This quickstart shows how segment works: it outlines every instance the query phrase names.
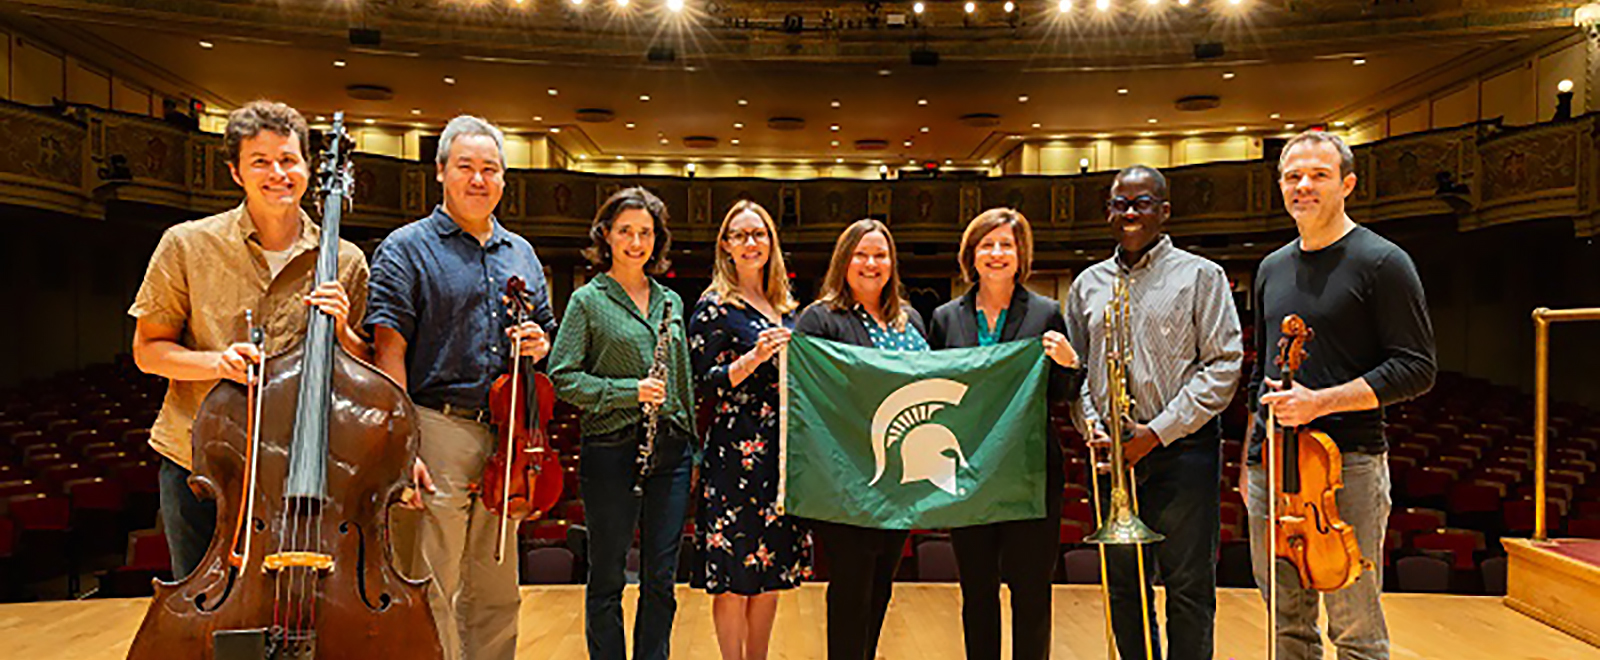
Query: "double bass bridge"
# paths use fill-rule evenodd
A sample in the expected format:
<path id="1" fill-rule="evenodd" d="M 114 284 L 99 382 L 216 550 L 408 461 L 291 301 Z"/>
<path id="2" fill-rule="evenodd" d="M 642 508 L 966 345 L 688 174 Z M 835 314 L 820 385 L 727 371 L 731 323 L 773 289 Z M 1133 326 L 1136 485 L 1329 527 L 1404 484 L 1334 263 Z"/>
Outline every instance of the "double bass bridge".
<path id="1" fill-rule="evenodd" d="M 332 556 L 327 554 L 302 551 L 293 551 L 270 554 L 263 558 L 263 570 L 267 572 L 274 572 L 287 568 L 309 568 L 322 573 L 331 572 L 334 567 L 334 560 Z"/>

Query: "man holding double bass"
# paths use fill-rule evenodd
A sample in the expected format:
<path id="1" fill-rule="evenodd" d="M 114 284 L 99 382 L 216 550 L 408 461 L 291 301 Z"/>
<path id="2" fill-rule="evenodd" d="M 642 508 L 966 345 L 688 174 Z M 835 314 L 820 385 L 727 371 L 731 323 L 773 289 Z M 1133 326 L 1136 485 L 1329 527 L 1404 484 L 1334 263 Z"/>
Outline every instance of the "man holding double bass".
<path id="1" fill-rule="evenodd" d="M 1422 395 L 1431 388 L 1436 372 L 1434 340 L 1420 279 L 1408 254 L 1395 244 L 1354 222 L 1345 211 L 1345 200 L 1357 185 L 1352 152 L 1338 136 L 1311 130 L 1289 140 L 1279 161 L 1281 193 L 1300 237 L 1262 260 L 1255 284 L 1254 342 L 1258 358 L 1247 391 L 1252 414 L 1246 475 L 1241 481 L 1248 509 L 1254 573 L 1258 585 L 1270 585 L 1269 562 L 1276 562 L 1276 657 L 1288 660 L 1323 658 L 1322 641 L 1317 627 L 1319 591 L 1302 586 L 1297 570 L 1274 555 L 1273 521 L 1268 520 L 1268 487 L 1281 490 L 1282 478 L 1270 487 L 1262 467 L 1262 448 L 1269 411 L 1280 428 L 1308 427 L 1331 438 L 1341 457 L 1343 488 L 1336 491 L 1336 511 L 1352 529 L 1361 555 L 1373 564 L 1348 586 L 1321 595 L 1329 613 L 1329 634 L 1341 660 L 1388 659 L 1389 641 L 1381 603 L 1381 556 L 1391 500 L 1382 408 Z M 1275 363 L 1284 318 L 1296 314 L 1315 333 L 1293 383 L 1284 391 L 1282 366 Z M 1285 473 L 1299 467 L 1283 459 Z"/>
<path id="2" fill-rule="evenodd" d="M 468 485 L 478 483 L 498 440 L 489 423 L 489 389 L 499 375 L 510 372 L 512 345 L 521 345 L 521 355 L 540 361 L 548 352 L 555 323 L 540 262 L 528 241 L 504 228 L 492 215 L 504 192 L 504 137 L 500 130 L 480 118 L 459 115 L 449 123 L 439 138 L 436 175 L 443 187 L 444 201 L 431 215 L 395 230 L 375 251 L 367 326 L 374 329 L 376 365 L 405 386 L 418 407 L 422 440 L 414 475 L 416 486 L 405 502 L 421 514 L 396 517 L 396 555 L 403 569 L 414 577 L 433 576 L 430 599 L 446 659 L 510 660 L 515 656 L 519 599 L 515 533 L 500 537 L 501 520 Z M 507 280 L 519 276 L 532 296 L 532 321 L 514 325 L 506 300 Z"/>

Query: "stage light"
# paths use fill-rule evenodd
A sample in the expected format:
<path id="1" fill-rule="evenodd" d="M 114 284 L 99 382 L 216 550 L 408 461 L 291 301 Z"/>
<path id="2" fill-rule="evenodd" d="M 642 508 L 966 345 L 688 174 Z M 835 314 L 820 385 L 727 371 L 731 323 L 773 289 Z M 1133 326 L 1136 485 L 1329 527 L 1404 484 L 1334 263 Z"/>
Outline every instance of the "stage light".
<path id="1" fill-rule="evenodd" d="M 684 9 L 684 0 L 667 0 L 667 6 L 669 10 L 675 13 L 680 12 Z"/>
<path id="2" fill-rule="evenodd" d="M 835 161 L 836 164 L 841 164 L 845 161 L 844 160 L 843 158 L 836 158 Z"/>
<path id="3" fill-rule="evenodd" d="M 584 0 L 570 0 L 573 5 L 576 6 L 580 6 L 583 4 Z"/>
<path id="4" fill-rule="evenodd" d="M 1236 132 L 1243 132 L 1247 130 L 1247 127 L 1243 126 L 1239 126 L 1235 128 Z"/>
<path id="5" fill-rule="evenodd" d="M 368 125 L 372 125 L 376 123 L 375 119 L 369 118 L 364 120 L 364 123 Z"/>
<path id="6" fill-rule="evenodd" d="M 203 49 L 210 49 L 214 48 L 214 44 L 209 41 L 202 40 L 198 42 L 199 46 Z"/>
<path id="7" fill-rule="evenodd" d="M 1058 11 L 1061 13 L 1066 13 L 1071 11 L 1073 5 L 1071 0 L 1061 0 L 1058 4 Z"/>
<path id="8" fill-rule="evenodd" d="M 976 10 L 976 2 L 969 1 L 964 4 L 964 12 L 968 14 L 973 14 Z"/>
<path id="9" fill-rule="evenodd" d="M 1146 0 L 1148 6 L 1153 6 L 1160 4 L 1160 0 Z"/>
<path id="10" fill-rule="evenodd" d="M 694 177 L 697 171 L 697 163 L 691 162 L 686 164 L 686 170 L 688 174 L 691 178 Z"/>
<path id="11" fill-rule="evenodd" d="M 1238 6 L 1242 4 L 1242 0 L 1229 0 L 1230 5 Z"/>
<path id="12" fill-rule="evenodd" d="M 1096 8 L 1103 12 L 1109 10 L 1110 6 L 1110 0 L 1096 0 Z"/>
<path id="13" fill-rule="evenodd" d="M 562 130 L 558 127 L 551 127 L 549 130 L 550 133 L 559 134 Z"/>
<path id="14" fill-rule="evenodd" d="M 620 155 L 616 155 L 616 160 L 620 161 L 624 160 L 624 156 Z"/>
<path id="15" fill-rule="evenodd" d="M 1573 81 L 1569 79 L 1563 79 L 1558 83 L 1557 88 L 1558 92 L 1563 93 L 1569 93 L 1573 91 L 1574 87 Z"/>
<path id="16" fill-rule="evenodd" d="M 1191 0 L 1178 0 L 1178 4 L 1181 6 L 1185 6 L 1186 7 L 1190 5 Z"/>
<path id="17" fill-rule="evenodd" d="M 993 162 L 992 161 L 991 159 L 986 158 L 981 161 L 983 165 L 989 165 Z"/>
<path id="18" fill-rule="evenodd" d="M 1336 121 L 1332 124 L 1336 127 L 1344 127 L 1347 125 L 1347 121 Z"/>
<path id="19" fill-rule="evenodd" d="M 924 3 L 919 1 L 913 4 L 913 12 L 919 15 L 923 14 L 925 9 Z"/>
<path id="20" fill-rule="evenodd" d="M 615 0 L 616 6 L 619 8 L 625 8 L 629 6 L 631 0 Z"/>
<path id="21" fill-rule="evenodd" d="M 1003 11 L 1007 13 L 1012 13 L 1015 9 L 1015 3 L 1010 0 L 1006 1 L 1003 6 Z"/>

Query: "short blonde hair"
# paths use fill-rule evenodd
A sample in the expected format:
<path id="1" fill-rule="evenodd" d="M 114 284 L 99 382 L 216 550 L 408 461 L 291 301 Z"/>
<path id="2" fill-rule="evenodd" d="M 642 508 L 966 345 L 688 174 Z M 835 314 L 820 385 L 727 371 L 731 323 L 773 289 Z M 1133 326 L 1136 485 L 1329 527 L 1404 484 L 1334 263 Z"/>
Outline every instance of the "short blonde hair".
<path id="1" fill-rule="evenodd" d="M 1020 212 L 1010 208 L 998 207 L 984 212 L 975 217 L 965 229 L 958 255 L 958 262 L 964 279 L 969 283 L 977 281 L 975 262 L 977 247 L 989 233 L 1003 226 L 1011 226 L 1014 232 L 1018 254 L 1018 266 L 1014 280 L 1019 284 L 1025 282 L 1031 276 L 1032 240 L 1030 223 Z"/>

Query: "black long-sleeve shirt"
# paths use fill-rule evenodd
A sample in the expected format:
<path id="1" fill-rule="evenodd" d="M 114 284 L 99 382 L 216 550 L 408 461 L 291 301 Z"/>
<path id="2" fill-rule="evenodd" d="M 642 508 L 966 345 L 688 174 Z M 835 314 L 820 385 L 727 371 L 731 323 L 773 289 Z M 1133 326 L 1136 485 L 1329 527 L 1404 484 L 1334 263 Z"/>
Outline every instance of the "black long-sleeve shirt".
<path id="1" fill-rule="evenodd" d="M 1264 436 L 1265 407 L 1259 404 L 1264 377 L 1281 380 L 1281 369 L 1276 363 L 1282 318 L 1297 313 L 1315 333 L 1306 346 L 1307 355 L 1295 380 L 1311 389 L 1329 388 L 1363 377 L 1380 401 L 1378 409 L 1326 415 L 1308 425 L 1331 436 L 1342 452 L 1381 453 L 1388 449 L 1384 434 L 1383 407 L 1421 396 L 1431 388 L 1437 371 L 1433 333 L 1420 278 L 1410 257 L 1403 249 L 1367 228 L 1359 226 L 1328 247 L 1310 253 L 1302 249 L 1298 239 L 1268 255 L 1260 265 L 1255 284 L 1254 342 L 1257 356 L 1247 391 L 1257 430 L 1250 444 L 1250 463 L 1259 462 L 1260 441 Z"/>

